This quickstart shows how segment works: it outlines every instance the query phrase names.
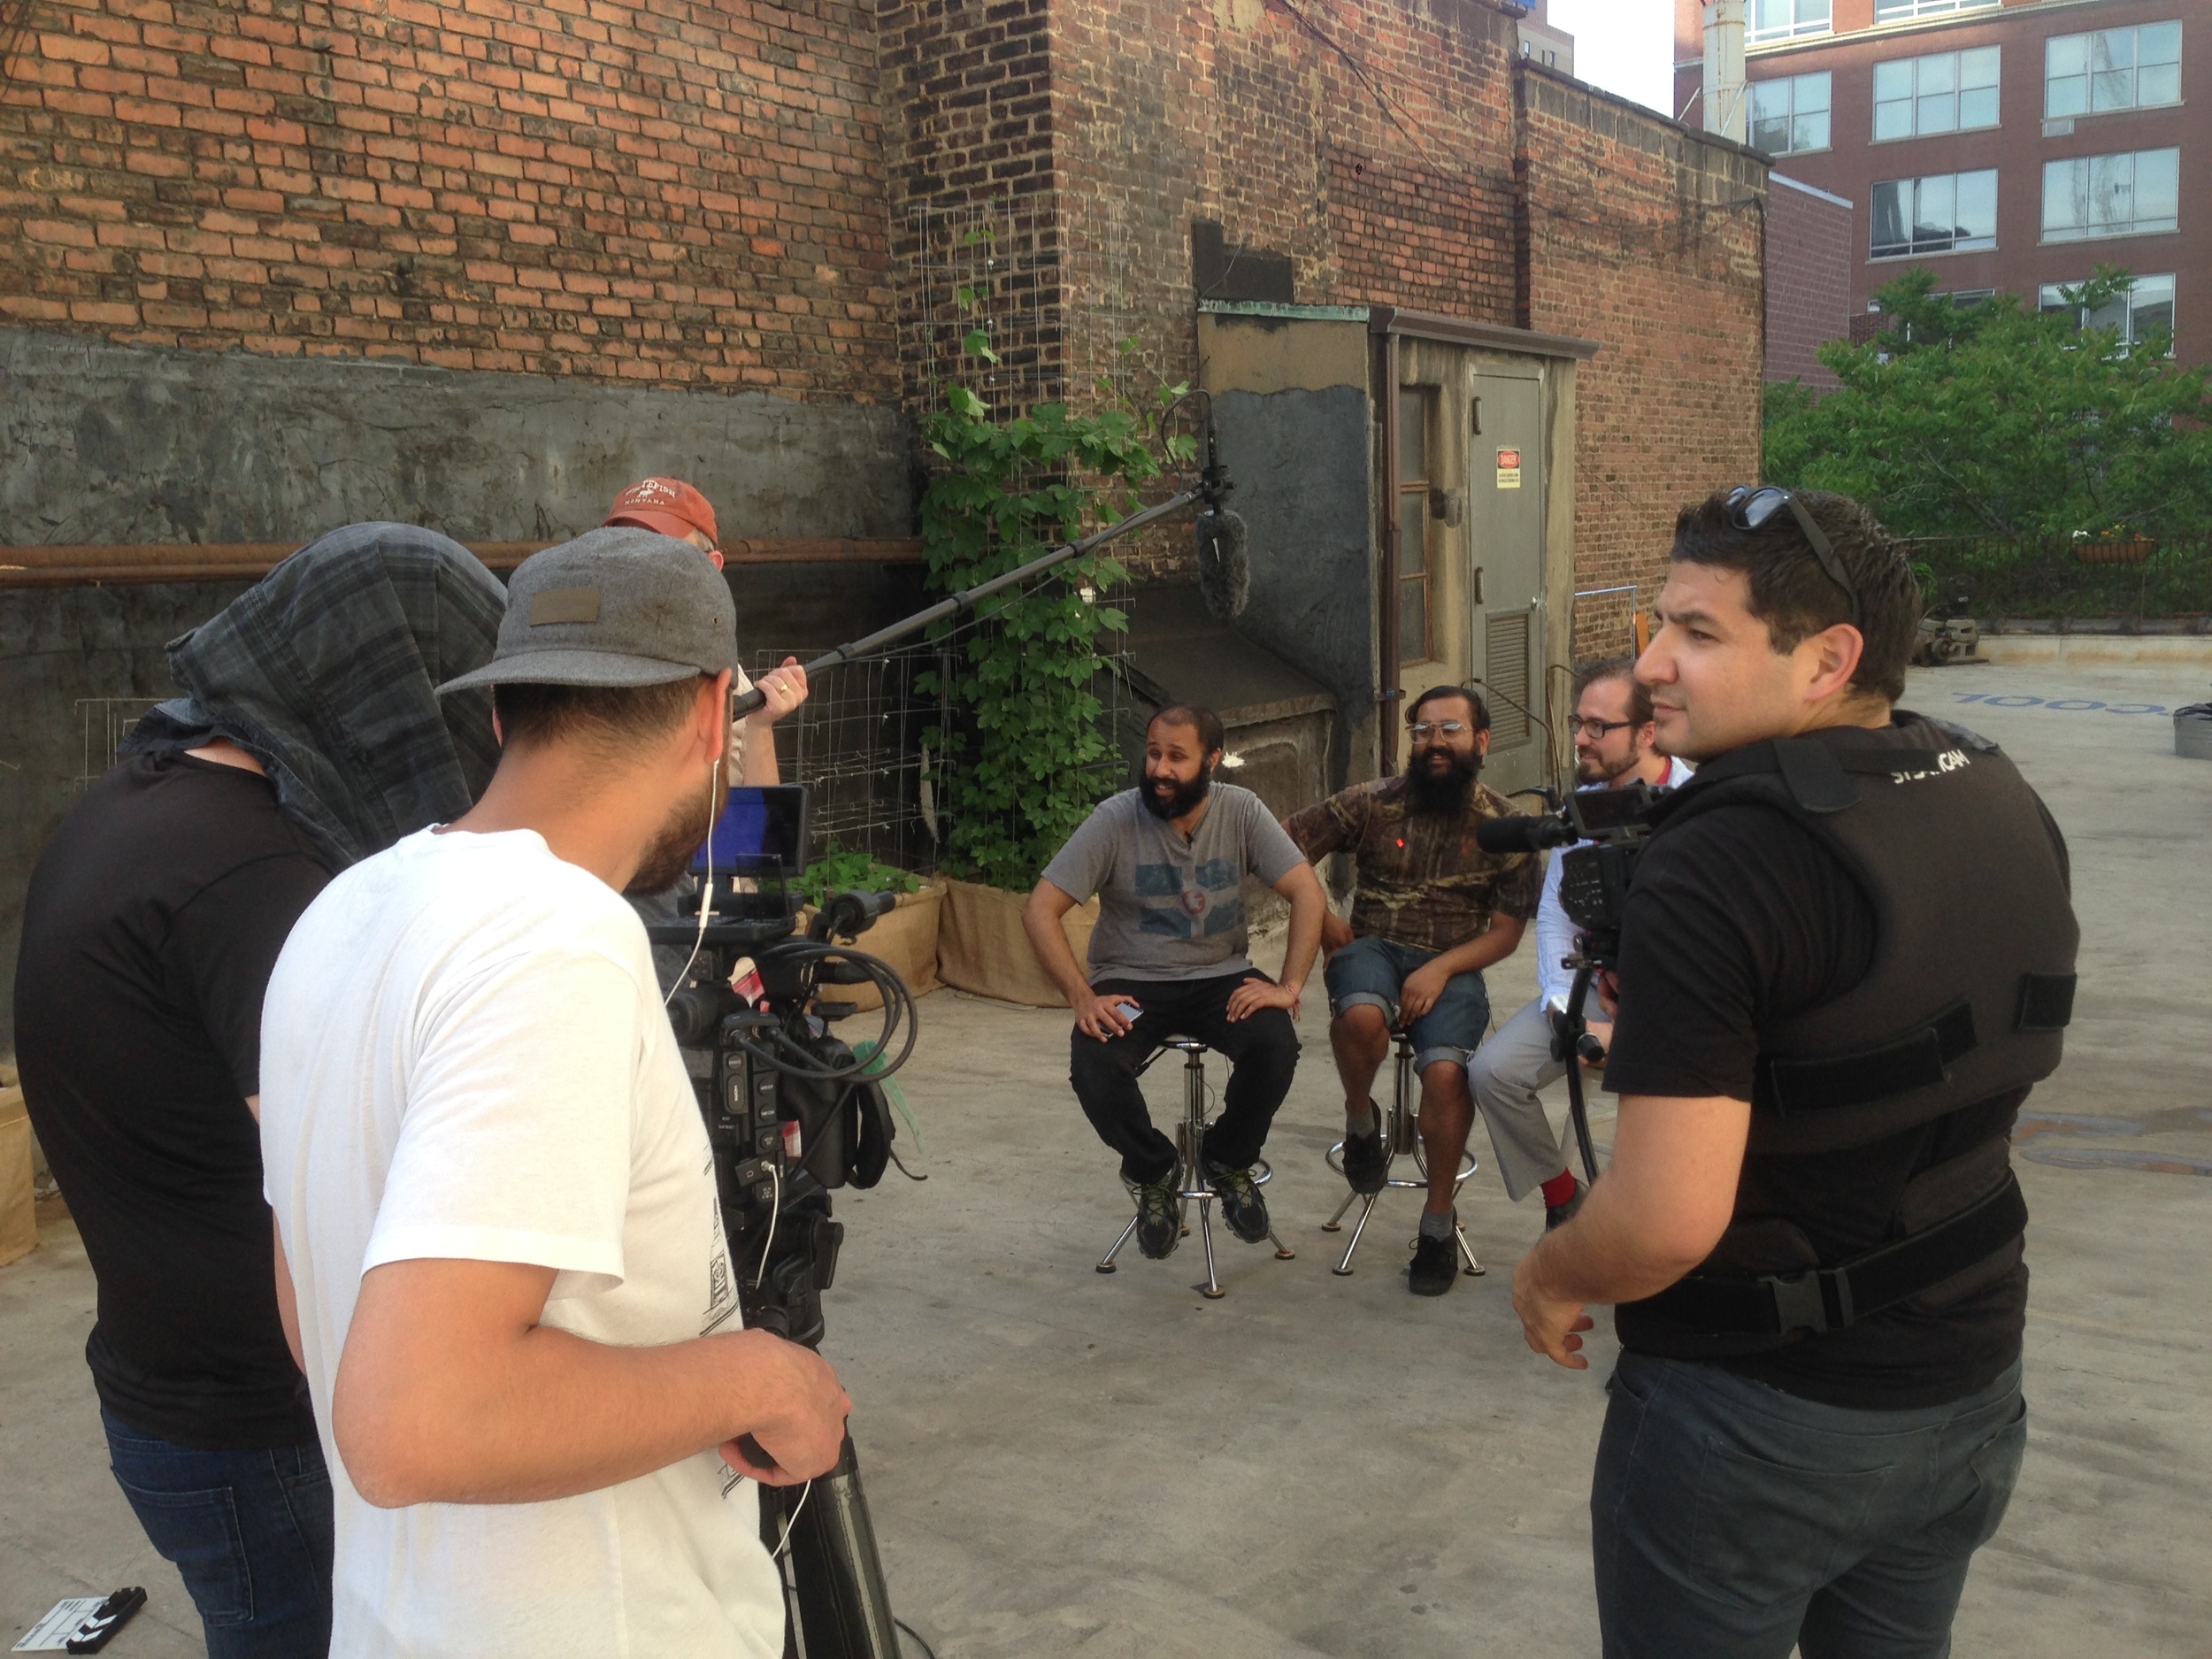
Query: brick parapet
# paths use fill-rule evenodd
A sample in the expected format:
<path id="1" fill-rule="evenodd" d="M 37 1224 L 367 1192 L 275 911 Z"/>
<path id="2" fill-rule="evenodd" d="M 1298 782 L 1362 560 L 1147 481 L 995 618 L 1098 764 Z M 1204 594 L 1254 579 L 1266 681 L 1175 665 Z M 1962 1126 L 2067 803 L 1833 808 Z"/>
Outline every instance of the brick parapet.
<path id="1" fill-rule="evenodd" d="M 1521 66 L 1523 137 L 1518 158 L 1527 227 L 1525 325 L 1542 332 L 1595 339 L 1602 349 L 1577 372 L 1576 588 L 1582 590 L 1638 584 L 1637 602 L 1647 609 L 1663 575 L 1676 511 L 1718 486 L 1757 480 L 1760 463 L 1767 170 L 1763 158 L 1741 147 L 1688 129 L 1532 65 Z M 1584 622 L 1616 626 L 1606 649 L 1621 649 L 1626 606 L 1617 598 L 1595 604 Z"/>
<path id="2" fill-rule="evenodd" d="M 96 333 L 122 343 L 334 356 L 873 401 L 896 396 L 873 17 L 855 0 L 595 0 L 588 6 L 511 0 L 42 0 L 0 91 L 0 319 L 21 326 Z"/>

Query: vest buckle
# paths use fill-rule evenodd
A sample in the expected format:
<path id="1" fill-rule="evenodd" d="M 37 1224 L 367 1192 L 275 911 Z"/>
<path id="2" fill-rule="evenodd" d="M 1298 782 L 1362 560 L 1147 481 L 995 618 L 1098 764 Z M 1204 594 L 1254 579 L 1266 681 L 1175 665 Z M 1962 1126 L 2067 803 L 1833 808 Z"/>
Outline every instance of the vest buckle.
<path id="1" fill-rule="evenodd" d="M 1842 1328 L 1854 1321 L 1848 1281 L 1843 1274 L 1832 1270 L 1809 1269 L 1791 1274 L 1763 1276 L 1760 1282 L 1771 1296 L 1778 1334 L 1787 1335 L 1801 1331 L 1817 1333 Z"/>

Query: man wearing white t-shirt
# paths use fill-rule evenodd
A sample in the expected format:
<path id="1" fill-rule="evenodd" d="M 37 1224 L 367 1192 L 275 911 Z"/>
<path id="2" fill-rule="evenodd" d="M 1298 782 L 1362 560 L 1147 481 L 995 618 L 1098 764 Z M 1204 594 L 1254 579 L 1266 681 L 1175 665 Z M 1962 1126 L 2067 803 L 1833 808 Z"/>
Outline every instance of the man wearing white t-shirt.
<path id="1" fill-rule="evenodd" d="M 669 885 L 703 838 L 718 791 L 734 646 L 733 607 L 725 583 L 688 546 L 642 528 L 603 528 L 535 556 L 514 573 L 494 661 L 441 689 L 491 685 L 503 753 L 485 796 L 455 824 L 415 833 L 331 881 L 291 933 L 272 977 L 264 1011 L 261 1125 L 265 1179 L 277 1224 L 280 1302 L 312 1397 L 337 1500 L 333 1658 L 679 1654 L 757 1659 L 782 1652 L 785 1611 L 779 1574 L 760 1540 L 754 1480 L 793 1485 L 833 1466 L 850 1402 L 812 1351 L 741 1326 L 704 1131 L 659 997 L 643 928 L 620 895 Z"/>
<path id="2" fill-rule="evenodd" d="M 1547 1232 L 1563 1225 L 1578 1210 L 1586 1188 L 1570 1172 L 1538 1092 L 1565 1074 L 1566 1063 L 1554 1054 L 1556 1018 L 1564 1009 L 1574 974 L 1562 962 L 1575 948 L 1576 931 L 1560 903 L 1562 849 L 1550 856 L 1534 921 L 1539 995 L 1499 1027 L 1467 1063 L 1471 1090 L 1489 1131 L 1509 1197 L 1517 1202 L 1529 1189 L 1546 1192 Z M 1692 768 L 1659 752 L 1649 692 L 1634 676 L 1634 658 L 1621 657 L 1593 664 L 1580 672 L 1573 731 L 1578 785 L 1583 789 L 1626 787 L 1637 783 L 1671 787 L 1688 780 Z M 1592 1020 L 1589 1030 L 1602 1047 L 1609 1041 L 1610 1025 Z"/>

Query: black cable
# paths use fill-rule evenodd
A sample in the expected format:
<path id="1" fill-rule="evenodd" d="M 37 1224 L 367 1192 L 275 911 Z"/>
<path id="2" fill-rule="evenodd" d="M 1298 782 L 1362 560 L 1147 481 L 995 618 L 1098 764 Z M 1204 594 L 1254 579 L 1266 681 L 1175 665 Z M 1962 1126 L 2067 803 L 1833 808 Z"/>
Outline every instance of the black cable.
<path id="1" fill-rule="evenodd" d="M 887 961 L 851 948 L 825 941 L 794 940 L 770 948 L 780 962 L 799 964 L 803 970 L 835 957 L 857 965 L 881 996 L 885 1018 L 872 1052 L 836 1064 L 821 1064 L 790 1033 L 776 1027 L 767 1033 L 768 1046 L 740 1031 L 734 1040 L 748 1054 L 785 1075 L 820 1081 L 838 1081 L 849 1079 L 879 1081 L 899 1070 L 910 1056 L 918 1035 L 918 1020 L 911 991 Z M 893 1057 L 890 1047 L 904 1025 L 904 1042 Z M 811 973 L 804 979 L 809 990 L 816 988 Z"/>
<path id="2" fill-rule="evenodd" d="M 933 1648 L 921 1635 L 904 1621 L 895 1617 L 894 1622 L 897 1630 L 920 1646 L 926 1659 L 936 1659 Z"/>

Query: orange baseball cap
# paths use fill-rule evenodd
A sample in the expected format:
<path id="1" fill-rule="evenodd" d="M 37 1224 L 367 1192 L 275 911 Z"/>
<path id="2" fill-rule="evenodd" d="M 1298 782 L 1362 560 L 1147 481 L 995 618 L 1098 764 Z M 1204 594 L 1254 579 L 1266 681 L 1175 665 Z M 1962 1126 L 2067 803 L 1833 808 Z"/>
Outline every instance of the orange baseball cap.
<path id="1" fill-rule="evenodd" d="M 718 527 L 714 510 L 704 495 L 693 486 L 683 480 L 651 476 L 625 488 L 616 496 L 603 526 L 626 525 L 640 526 L 681 539 L 695 531 L 705 534 L 712 546 L 719 547 Z"/>

